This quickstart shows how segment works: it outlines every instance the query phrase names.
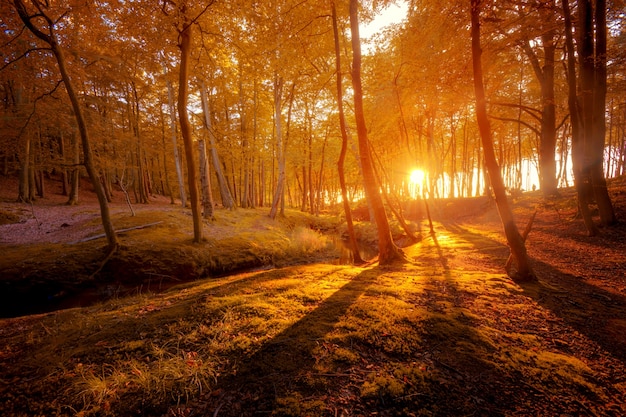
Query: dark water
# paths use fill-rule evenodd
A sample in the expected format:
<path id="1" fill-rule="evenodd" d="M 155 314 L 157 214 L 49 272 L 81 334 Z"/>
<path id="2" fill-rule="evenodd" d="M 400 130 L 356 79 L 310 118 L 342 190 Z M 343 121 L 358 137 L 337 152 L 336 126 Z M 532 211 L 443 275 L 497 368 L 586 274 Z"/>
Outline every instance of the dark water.
<path id="1" fill-rule="evenodd" d="M 20 289 L 12 288 L 0 288 L 0 318 L 10 318 L 28 315 L 45 313 L 72 308 L 86 307 L 113 299 L 150 293 L 160 293 L 186 281 L 177 280 L 147 277 L 143 282 L 131 284 L 111 280 L 93 282 L 76 288 L 63 288 L 57 283 L 48 283 L 43 285 Z M 348 241 L 339 237 L 334 237 L 333 242 L 337 251 L 337 257 L 328 261 L 341 265 L 350 265 L 353 261 L 353 254 Z M 212 276 L 214 278 L 235 275 L 241 273 L 257 271 L 263 269 L 272 269 L 273 265 L 257 265 Z M 359 251 L 361 258 L 366 260 L 371 259 L 377 255 L 377 249 L 371 246 L 360 244 Z"/>
<path id="2" fill-rule="evenodd" d="M 336 237 L 332 240 L 335 246 L 339 252 L 339 257 L 336 262 L 337 264 L 344 265 L 348 265 L 352 264 L 354 259 L 353 252 L 351 248 L 348 240 L 340 237 Z M 378 250 L 374 247 L 369 245 L 359 244 L 359 253 L 362 259 L 367 260 L 371 259 L 378 255 Z"/>

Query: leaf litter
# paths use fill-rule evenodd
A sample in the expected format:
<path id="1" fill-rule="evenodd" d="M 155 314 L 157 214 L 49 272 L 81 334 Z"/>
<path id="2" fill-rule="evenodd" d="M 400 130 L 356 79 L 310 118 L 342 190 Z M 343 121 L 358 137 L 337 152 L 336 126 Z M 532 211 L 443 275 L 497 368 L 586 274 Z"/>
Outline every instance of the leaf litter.
<path id="1" fill-rule="evenodd" d="M 0 320 L 0 414 L 11 416 L 107 416 L 130 415 L 161 416 L 249 416 L 261 414 L 291 416 L 438 416 L 461 415 L 496 416 L 565 415 L 620 416 L 626 414 L 625 338 L 626 312 L 623 224 L 597 238 L 586 238 L 575 216 L 571 194 L 564 193 L 560 200 L 546 205 L 537 194 L 527 194 L 514 201 L 520 225 L 536 209 L 540 210 L 527 243 L 539 281 L 518 285 L 501 271 L 508 255 L 493 204 L 484 205 L 472 215 L 459 218 L 449 214 L 454 205 L 442 205 L 436 214 L 436 235 L 404 249 L 407 261 L 383 268 L 374 263 L 359 268 L 327 261 L 285 266 L 222 277 L 183 276 L 184 269 L 165 271 L 180 281 L 163 292 L 147 291 L 113 299 L 91 306 Z M 164 225 L 153 230 L 135 230 L 123 238 L 134 244 L 151 242 L 151 249 L 134 253 L 132 268 L 159 274 L 158 252 L 176 247 L 163 245 L 158 237 L 160 227 L 172 234 L 180 225 Z M 315 221 L 291 214 L 290 221 L 274 227 L 258 228 L 287 243 L 294 234 L 279 231 Z M 190 256 L 195 263 L 203 262 L 180 238 L 178 256 Z M 624 200 L 615 199 L 621 219 L 624 215 Z M 624 180 L 612 184 L 612 191 L 624 188 Z M 265 253 L 273 265 L 277 254 Z M 255 250 L 264 250 L 263 237 Z M 288 243 L 281 250 L 293 251 Z"/>

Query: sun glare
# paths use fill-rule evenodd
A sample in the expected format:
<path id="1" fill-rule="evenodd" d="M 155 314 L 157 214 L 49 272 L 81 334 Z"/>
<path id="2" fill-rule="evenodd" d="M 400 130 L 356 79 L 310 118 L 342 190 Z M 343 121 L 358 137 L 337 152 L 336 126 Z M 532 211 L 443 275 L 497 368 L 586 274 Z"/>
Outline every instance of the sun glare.
<path id="1" fill-rule="evenodd" d="M 424 179 L 424 172 L 420 169 L 414 169 L 410 174 L 409 180 L 411 184 L 417 185 L 421 185 Z"/>
<path id="2" fill-rule="evenodd" d="M 423 183 L 425 178 L 425 174 L 423 170 L 419 169 L 415 169 L 409 173 L 409 192 L 413 198 L 422 197 L 422 191 Z"/>

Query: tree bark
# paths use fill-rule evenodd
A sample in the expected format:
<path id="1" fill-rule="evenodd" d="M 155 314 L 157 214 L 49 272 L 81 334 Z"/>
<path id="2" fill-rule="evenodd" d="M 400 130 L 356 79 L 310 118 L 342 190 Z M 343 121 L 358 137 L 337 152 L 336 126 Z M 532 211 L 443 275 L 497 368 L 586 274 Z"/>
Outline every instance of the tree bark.
<path id="1" fill-rule="evenodd" d="M 198 144 L 199 145 L 200 165 L 200 177 L 202 198 L 203 216 L 206 219 L 215 220 L 213 209 L 214 203 L 211 187 L 209 168 L 209 163 L 207 157 L 205 141 L 201 139 Z"/>
<path id="2" fill-rule="evenodd" d="M 172 139 L 174 155 L 175 165 L 182 207 L 186 207 L 187 199 L 183 173 L 181 163 L 177 142 L 177 134 L 176 121 L 175 108 L 174 104 L 172 86 L 169 80 L 167 81 L 168 95 L 168 99 L 170 118 L 171 137 Z"/>
<path id="3" fill-rule="evenodd" d="M 284 82 L 281 76 L 275 73 L 274 86 L 274 110 L 277 154 L 278 168 L 278 176 L 269 216 L 270 218 L 274 219 L 278 213 L 279 209 L 284 198 L 284 185 L 286 172 L 282 126 L 282 114 L 281 110 L 282 106 L 282 91 Z"/>
<path id="4" fill-rule="evenodd" d="M 555 65 L 555 55 L 556 47 L 555 43 L 556 31 L 554 27 L 556 19 L 554 13 L 555 2 L 552 0 L 545 4 L 541 4 L 539 12 L 542 20 L 548 27 L 543 29 L 541 37 L 544 56 L 543 67 L 527 40 L 522 47 L 529 58 L 541 88 L 542 111 L 541 118 L 541 133 L 539 147 L 539 160 L 540 188 L 545 196 L 552 196 L 557 194 L 556 162 L 555 156 L 556 144 L 556 118 L 555 89 L 554 85 L 555 77 L 554 69 Z"/>
<path id="5" fill-rule="evenodd" d="M 197 165 L 194 156 L 193 141 L 191 135 L 191 128 L 187 111 L 189 61 L 192 37 L 193 33 L 192 28 L 192 24 L 185 14 L 186 9 L 183 5 L 180 12 L 184 16 L 183 21 L 183 27 L 179 31 L 179 46 L 181 53 L 179 72 L 178 110 L 180 126 L 184 144 L 187 167 L 187 173 L 194 234 L 193 243 L 201 243 L 203 236 L 203 228 L 197 179 Z"/>
<path id="6" fill-rule="evenodd" d="M 563 0 L 562 2 L 565 30 L 567 59 L 568 101 L 568 105 L 572 127 L 572 160 L 574 179 L 574 183 L 577 193 L 579 210 L 584 222 L 587 231 L 590 236 L 596 235 L 598 231 L 593 221 L 589 207 L 589 195 L 588 190 L 590 183 L 590 179 L 584 167 L 585 163 L 585 155 L 583 131 L 581 117 L 581 108 L 577 95 L 577 82 L 575 52 L 572 31 L 572 25 L 570 9 L 568 0 Z"/>
<path id="7" fill-rule="evenodd" d="M 594 195 L 598 208 L 601 222 L 603 226 L 610 226 L 616 224 L 616 215 L 608 191 L 603 168 L 605 151 L 606 122 L 607 62 L 607 33 L 606 10 L 606 0 L 596 0 L 594 12 L 596 41 L 595 43 L 594 72 L 592 119 L 591 139 L 593 152 L 592 163 L 590 171 Z"/>
<path id="8" fill-rule="evenodd" d="M 382 265 L 391 263 L 401 258 L 402 254 L 393 241 L 386 213 L 374 171 L 364 114 L 362 85 L 361 80 L 361 50 L 358 15 L 358 0 L 350 0 L 350 25 L 353 56 L 352 77 L 352 82 L 354 93 L 354 102 L 359 148 L 359 154 L 364 181 L 364 186 L 367 191 L 377 228 L 378 238 L 379 264 Z"/>
<path id="9" fill-rule="evenodd" d="M 208 133 L 210 150 L 214 169 L 217 178 L 223 206 L 228 209 L 235 209 L 235 204 L 228 183 L 224 174 L 222 168 L 217 151 L 215 136 L 212 128 L 208 102 L 206 94 L 206 88 L 204 82 L 202 82 L 201 89 L 201 98 L 205 122 L 205 127 Z"/>
<path id="10" fill-rule="evenodd" d="M 503 225 L 506 238 L 518 267 L 516 278 L 522 280 L 534 279 L 534 275 L 528 258 L 524 242 L 515 223 L 512 211 L 509 205 L 503 180 L 495 155 L 491 130 L 487 113 L 481 57 L 482 52 L 480 42 L 480 0 L 471 0 L 471 27 L 472 59 L 474 78 L 474 87 L 476 99 L 476 115 L 483 146 L 486 165 L 495 197 L 498 210 Z"/>

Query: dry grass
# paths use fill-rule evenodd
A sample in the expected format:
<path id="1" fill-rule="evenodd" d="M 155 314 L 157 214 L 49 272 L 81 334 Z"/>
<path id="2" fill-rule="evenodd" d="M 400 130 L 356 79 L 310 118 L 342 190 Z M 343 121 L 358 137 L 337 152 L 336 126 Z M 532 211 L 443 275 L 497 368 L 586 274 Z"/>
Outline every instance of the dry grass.
<path id="1" fill-rule="evenodd" d="M 195 274 L 194 279 L 159 293 L 145 292 L 88 307 L 0 321 L 0 414 L 10 416 L 249 416 L 261 414 L 284 416 L 359 416 L 363 415 L 428 416 L 470 415 L 485 416 L 568 415 L 620 416 L 626 414 L 626 359 L 622 347 L 626 300 L 620 290 L 609 291 L 618 279 L 600 285 L 584 278 L 601 270 L 591 265 L 575 265 L 580 274 L 538 263 L 539 282 L 519 286 L 501 271 L 508 252 L 493 220 L 495 210 L 483 210 L 474 222 L 457 223 L 448 217 L 436 226 L 436 234 L 404 250 L 407 262 L 384 267 L 373 264 L 363 268 L 327 263 L 294 264 L 328 256 L 329 241 L 320 231 L 334 230 L 335 218 L 315 218 L 294 212 L 276 222 L 247 210 L 219 214 L 217 222 L 207 225 L 207 242 L 191 245 L 185 213 L 146 213 L 136 218 L 118 216 L 117 224 L 126 225 L 163 220 L 157 227 L 133 231 L 124 236 L 124 247 L 108 267 L 108 273 L 136 267 L 142 274 Z M 201 277 L 200 272 L 233 268 L 240 260 L 254 259 L 283 267 L 228 276 Z M 531 247 L 539 256 L 536 237 L 556 233 L 551 218 L 560 216 L 549 206 L 539 215 Z M 98 246 L 54 246 L 54 250 L 75 250 L 62 259 L 67 263 L 82 250 L 98 255 Z M 41 270 L 54 260 L 41 257 L 23 264 Z M 558 244 L 569 249 L 578 236 L 559 236 Z M 594 240 L 595 250 L 612 251 L 599 240 Z M 517 212 L 523 218 L 534 208 L 527 204 Z M 571 205 L 560 203 L 560 210 L 572 210 Z M 360 229 L 364 237 L 373 232 Z"/>
<path id="2" fill-rule="evenodd" d="M 93 307 L 4 321 L 1 330 L 4 341 L 1 361 L 14 363 L 3 377 L 5 383 L 3 412 L 8 415 L 61 415 L 106 416 L 135 414 L 150 415 L 252 415 L 254 411 L 296 416 L 333 414 L 334 410 L 360 415 L 369 410 L 383 410 L 396 415 L 448 415 L 454 414 L 509 415 L 574 413 L 586 410 L 601 414 L 597 404 L 615 403 L 612 409 L 625 411 L 624 392 L 619 385 L 607 385 L 605 372 L 624 368 L 617 360 L 603 365 L 592 359 L 578 356 L 572 346 L 589 342 L 585 336 L 565 326 L 556 314 L 538 305 L 525 291 L 495 269 L 466 270 L 449 255 L 469 247 L 469 241 L 440 229 L 437 240 L 428 239 L 406 250 L 411 262 L 391 268 L 362 268 L 325 264 L 298 266 L 187 283 L 161 294 L 125 298 Z M 322 242 L 318 237 L 294 228 L 296 240 Z M 498 391 L 508 397 L 505 402 L 489 396 Z M 562 345 L 553 343 L 555 329 L 563 340 Z M 550 332 L 536 326 L 550 326 Z M 487 237 L 483 244 L 492 245 Z"/>

